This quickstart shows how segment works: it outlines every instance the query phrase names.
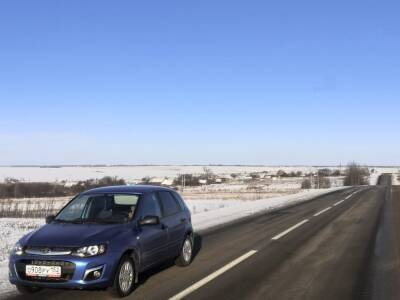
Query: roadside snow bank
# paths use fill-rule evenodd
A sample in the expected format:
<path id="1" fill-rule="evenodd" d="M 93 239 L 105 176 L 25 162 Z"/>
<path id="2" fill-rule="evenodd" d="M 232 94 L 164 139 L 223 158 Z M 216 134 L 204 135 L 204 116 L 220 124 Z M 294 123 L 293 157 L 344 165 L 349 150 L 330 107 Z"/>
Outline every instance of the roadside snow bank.
<path id="1" fill-rule="evenodd" d="M 1 238 L 0 249 L 0 297 L 14 288 L 8 281 L 8 257 L 11 250 L 14 245 L 21 237 L 29 232 L 34 230 L 44 224 L 44 220 L 40 219 L 16 218 L 0 218 L 0 234 Z"/>
<path id="2" fill-rule="evenodd" d="M 299 193 L 290 195 L 271 198 L 260 200 L 250 200 L 246 201 L 236 200 L 232 201 L 228 200 L 190 200 L 186 201 L 192 213 L 192 223 L 195 231 L 199 231 L 238 219 L 263 211 L 271 210 L 283 207 L 289 205 L 306 201 L 318 196 L 337 190 L 345 189 L 347 187 L 335 187 L 335 188 L 315 190 L 303 191 Z M 213 210 L 198 212 L 201 208 L 195 205 L 201 205 L 203 201 L 211 201 L 217 208 Z"/>

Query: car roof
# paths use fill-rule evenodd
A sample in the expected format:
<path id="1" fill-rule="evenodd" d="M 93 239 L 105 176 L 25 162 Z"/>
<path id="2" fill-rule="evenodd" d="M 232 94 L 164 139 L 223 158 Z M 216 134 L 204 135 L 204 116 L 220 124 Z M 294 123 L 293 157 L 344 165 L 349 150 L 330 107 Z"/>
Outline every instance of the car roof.
<path id="1" fill-rule="evenodd" d="M 111 186 L 96 188 L 83 192 L 82 194 L 88 195 L 92 194 L 105 193 L 132 193 L 141 194 L 150 192 L 161 191 L 173 191 L 173 190 L 165 187 L 150 185 L 124 185 L 120 186 Z"/>

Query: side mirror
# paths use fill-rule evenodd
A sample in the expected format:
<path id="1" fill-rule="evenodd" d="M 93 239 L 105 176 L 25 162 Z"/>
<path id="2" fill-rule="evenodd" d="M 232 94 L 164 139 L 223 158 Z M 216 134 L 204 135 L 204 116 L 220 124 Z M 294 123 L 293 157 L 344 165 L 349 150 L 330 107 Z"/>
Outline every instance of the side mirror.
<path id="1" fill-rule="evenodd" d="M 55 218 L 55 216 L 54 215 L 50 215 L 45 218 L 46 224 L 48 224 L 52 222 Z"/>
<path id="2" fill-rule="evenodd" d="M 160 220 L 158 216 L 146 216 L 139 221 L 139 225 L 141 226 L 156 225 L 160 224 Z"/>

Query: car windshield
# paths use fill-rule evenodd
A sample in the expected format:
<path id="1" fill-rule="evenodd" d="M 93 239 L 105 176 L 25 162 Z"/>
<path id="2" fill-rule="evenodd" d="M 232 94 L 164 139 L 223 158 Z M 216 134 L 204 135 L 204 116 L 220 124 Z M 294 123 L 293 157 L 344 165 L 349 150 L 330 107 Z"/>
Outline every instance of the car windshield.
<path id="1" fill-rule="evenodd" d="M 62 209 L 55 219 L 55 222 L 82 223 L 125 223 L 132 219 L 140 196 L 133 194 L 120 194 L 106 193 L 108 194 L 85 195 L 81 195 L 72 200 L 67 206 Z"/>

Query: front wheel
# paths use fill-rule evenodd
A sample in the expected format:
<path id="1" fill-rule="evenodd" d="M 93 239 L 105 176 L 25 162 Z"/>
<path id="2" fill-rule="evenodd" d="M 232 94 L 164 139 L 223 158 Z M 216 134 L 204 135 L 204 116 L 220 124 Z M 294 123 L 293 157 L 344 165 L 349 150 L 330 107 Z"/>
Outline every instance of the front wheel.
<path id="1" fill-rule="evenodd" d="M 135 286 L 135 272 L 134 263 L 131 257 L 125 255 L 121 260 L 116 273 L 114 281 L 113 292 L 118 296 L 122 298 L 128 296 L 134 290 Z"/>
<path id="2" fill-rule="evenodd" d="M 192 263 L 193 248 L 193 244 L 192 239 L 190 235 L 188 235 L 185 239 L 181 249 L 180 255 L 176 260 L 175 262 L 177 266 L 185 267 L 186 266 L 190 265 L 191 261 Z"/>

